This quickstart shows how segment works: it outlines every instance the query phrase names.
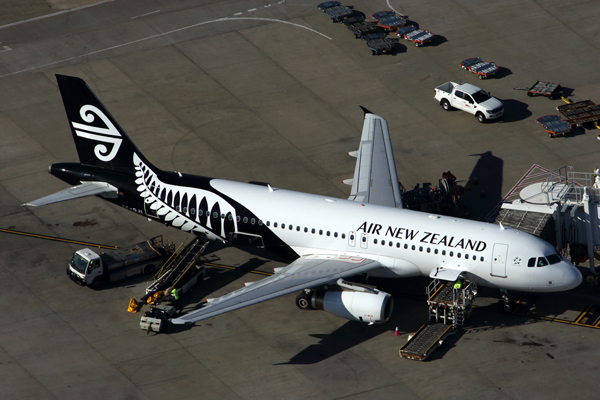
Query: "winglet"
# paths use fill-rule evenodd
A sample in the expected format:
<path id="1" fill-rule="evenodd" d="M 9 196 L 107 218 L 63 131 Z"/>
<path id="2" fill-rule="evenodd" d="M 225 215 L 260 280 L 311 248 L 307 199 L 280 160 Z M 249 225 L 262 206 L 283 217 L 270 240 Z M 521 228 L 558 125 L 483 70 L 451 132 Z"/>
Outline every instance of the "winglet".
<path id="1" fill-rule="evenodd" d="M 362 106 L 359 106 L 363 111 L 365 115 L 368 114 L 373 114 L 372 112 Z"/>

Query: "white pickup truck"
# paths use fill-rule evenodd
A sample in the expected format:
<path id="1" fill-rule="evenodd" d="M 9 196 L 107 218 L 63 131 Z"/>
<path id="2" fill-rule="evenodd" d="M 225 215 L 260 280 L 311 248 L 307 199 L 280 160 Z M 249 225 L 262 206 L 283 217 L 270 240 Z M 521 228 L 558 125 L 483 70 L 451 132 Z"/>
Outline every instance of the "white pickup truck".
<path id="1" fill-rule="evenodd" d="M 448 82 L 435 88 L 435 98 L 446 111 L 456 108 L 470 113 L 475 115 L 479 122 L 483 123 L 489 119 L 494 119 L 503 115 L 504 111 L 504 107 L 501 101 L 493 97 L 488 93 L 480 88 L 467 83 L 460 83 Z"/>

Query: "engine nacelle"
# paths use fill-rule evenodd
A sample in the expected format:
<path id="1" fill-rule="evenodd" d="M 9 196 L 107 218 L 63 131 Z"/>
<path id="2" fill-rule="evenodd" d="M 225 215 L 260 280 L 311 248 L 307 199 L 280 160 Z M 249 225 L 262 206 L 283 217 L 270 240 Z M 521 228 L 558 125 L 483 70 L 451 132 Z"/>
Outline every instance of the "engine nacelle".
<path id="1" fill-rule="evenodd" d="M 393 298 L 390 294 L 380 291 L 376 293 L 349 291 L 313 291 L 311 297 L 311 304 L 312 308 L 325 311 L 339 317 L 354 321 L 370 323 L 381 323 L 385 322 L 390 318 L 393 308 Z"/>

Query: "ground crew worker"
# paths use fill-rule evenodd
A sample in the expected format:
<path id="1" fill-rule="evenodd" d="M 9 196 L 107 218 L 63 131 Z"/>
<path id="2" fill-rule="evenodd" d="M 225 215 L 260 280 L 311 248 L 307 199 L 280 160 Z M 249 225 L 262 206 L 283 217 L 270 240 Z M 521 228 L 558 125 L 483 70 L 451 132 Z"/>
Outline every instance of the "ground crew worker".
<path id="1" fill-rule="evenodd" d="M 182 311 L 182 307 L 180 306 L 178 302 L 179 298 L 179 290 L 175 288 L 174 287 L 171 291 L 172 301 L 173 306 L 176 307 L 177 311 Z"/>
<path id="2" fill-rule="evenodd" d="M 458 279 L 454 285 L 454 289 L 461 289 L 462 285 L 462 282 L 459 278 L 459 281 Z"/>

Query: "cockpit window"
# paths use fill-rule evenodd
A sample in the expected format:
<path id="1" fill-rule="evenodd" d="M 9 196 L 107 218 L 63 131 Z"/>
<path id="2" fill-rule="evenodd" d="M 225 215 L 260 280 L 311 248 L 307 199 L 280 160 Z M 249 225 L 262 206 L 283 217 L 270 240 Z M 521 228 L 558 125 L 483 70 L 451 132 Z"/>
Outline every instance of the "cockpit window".
<path id="1" fill-rule="evenodd" d="M 535 257 L 528 259 L 528 267 L 535 267 L 536 262 L 536 258 Z"/>
<path id="2" fill-rule="evenodd" d="M 554 254 L 546 256 L 547 259 L 550 264 L 555 264 L 561 262 L 561 260 L 560 256 L 556 254 Z"/>
<path id="3" fill-rule="evenodd" d="M 538 259 L 537 266 L 539 267 L 543 267 L 548 265 L 548 262 L 545 257 L 539 257 Z"/>

